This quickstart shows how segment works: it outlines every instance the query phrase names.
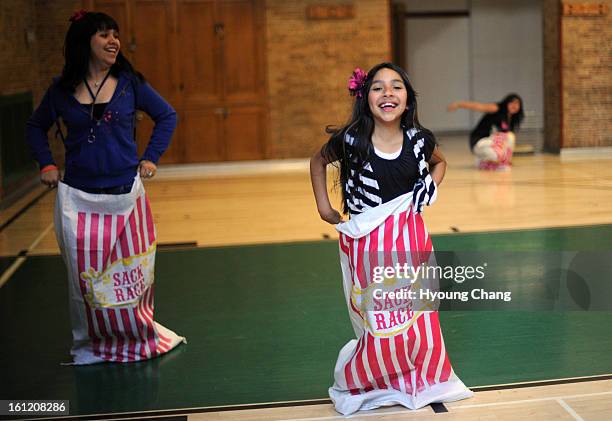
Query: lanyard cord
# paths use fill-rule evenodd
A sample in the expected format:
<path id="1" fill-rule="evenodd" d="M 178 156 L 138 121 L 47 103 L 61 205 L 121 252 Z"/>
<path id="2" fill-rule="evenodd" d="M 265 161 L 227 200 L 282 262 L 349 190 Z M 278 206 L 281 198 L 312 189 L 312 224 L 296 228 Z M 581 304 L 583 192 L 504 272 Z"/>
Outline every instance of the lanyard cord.
<path id="1" fill-rule="evenodd" d="M 110 70 L 109 70 L 103 79 L 98 88 L 95 95 L 94 94 L 85 77 L 84 80 L 83 78 L 86 87 L 92 99 L 90 114 L 91 119 L 93 120 L 94 118 L 94 108 L 97 97 L 109 76 L 110 74 Z"/>

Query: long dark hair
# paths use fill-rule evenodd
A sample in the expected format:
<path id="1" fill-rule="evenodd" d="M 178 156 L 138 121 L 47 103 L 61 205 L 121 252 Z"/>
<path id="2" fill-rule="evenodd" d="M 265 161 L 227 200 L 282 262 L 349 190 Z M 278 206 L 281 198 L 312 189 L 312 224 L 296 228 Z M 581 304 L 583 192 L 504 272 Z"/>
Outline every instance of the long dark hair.
<path id="1" fill-rule="evenodd" d="M 326 133 L 331 135 L 328 141 L 321 149 L 322 156 L 329 162 L 338 162 L 340 173 L 338 182 L 342 188 L 343 204 L 343 211 L 346 215 L 349 210 L 348 205 L 349 193 L 345 187 L 351 178 L 353 188 L 357 188 L 359 176 L 363 169 L 373 149 L 371 139 L 374 129 L 374 119 L 368 103 L 368 96 L 374 77 L 378 71 L 385 68 L 393 70 L 400 75 L 407 91 L 407 100 L 406 109 L 402 115 L 400 124 L 403 131 L 413 128 L 423 131 L 435 141 L 433 133 L 421 125 L 418 120 L 416 93 L 409 80 L 407 72 L 393 63 L 385 62 L 373 66 L 368 72 L 364 85 L 361 91 L 361 96 L 356 96 L 349 121 L 344 126 L 337 128 L 330 126 L 326 126 Z M 346 134 L 354 138 L 351 148 L 352 154 L 348 156 L 345 139 Z M 351 177 L 351 169 L 355 170 Z"/>
<path id="2" fill-rule="evenodd" d="M 91 37 L 99 31 L 112 30 L 119 32 L 119 27 L 116 21 L 108 15 L 100 12 L 87 12 L 77 20 L 72 22 L 67 32 L 65 40 L 64 49 L 65 64 L 59 82 L 60 87 L 70 92 L 74 92 L 77 85 L 82 82 L 87 73 L 91 52 L 90 41 L 91 43 Z M 144 77 L 138 72 L 133 67 L 124 55 L 119 50 L 116 61 L 112 66 L 109 72 L 115 77 L 119 77 L 120 72 L 125 72 L 140 82 L 144 81 Z"/>
<path id="3" fill-rule="evenodd" d="M 509 123 L 511 130 L 515 130 L 519 128 L 522 121 L 524 117 L 523 106 L 523 100 L 518 94 L 514 93 L 509 93 L 503 100 L 497 104 L 499 108 L 498 112 L 503 113 L 504 119 L 507 115 L 508 111 L 508 104 L 516 99 L 518 99 L 520 103 L 520 108 L 518 113 L 512 115 L 511 119 Z"/>

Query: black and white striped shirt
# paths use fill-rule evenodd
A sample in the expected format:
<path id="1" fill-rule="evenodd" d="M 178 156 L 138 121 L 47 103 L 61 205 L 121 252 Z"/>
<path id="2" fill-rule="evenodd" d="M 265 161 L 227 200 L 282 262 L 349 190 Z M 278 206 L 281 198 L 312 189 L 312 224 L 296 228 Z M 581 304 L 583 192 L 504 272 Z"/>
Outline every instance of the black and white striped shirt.
<path id="1" fill-rule="evenodd" d="M 412 191 L 421 174 L 418 168 L 431 158 L 435 144 L 434 140 L 424 132 L 413 128 L 405 131 L 402 149 L 396 154 L 386 154 L 376 151 L 374 147 L 370 145 L 369 155 L 361 171 L 353 164 L 350 169 L 351 174 L 347 183 L 343 186 L 345 190 L 347 199 L 347 206 L 351 215 L 355 215 L 389 201 L 401 195 Z M 355 138 L 348 133 L 344 138 L 347 153 L 352 164 L 356 161 L 351 158 Z M 356 170 L 359 176 L 354 180 Z"/>

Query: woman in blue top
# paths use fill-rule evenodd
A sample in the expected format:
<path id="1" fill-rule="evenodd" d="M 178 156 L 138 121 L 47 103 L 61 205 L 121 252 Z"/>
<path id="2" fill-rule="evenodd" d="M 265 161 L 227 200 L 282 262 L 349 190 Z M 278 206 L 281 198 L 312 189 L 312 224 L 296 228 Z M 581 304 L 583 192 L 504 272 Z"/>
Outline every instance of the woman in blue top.
<path id="1" fill-rule="evenodd" d="M 118 26 L 111 17 L 102 13 L 82 12 L 73 17 L 65 42 L 65 64 L 61 77 L 55 80 L 46 93 L 41 103 L 27 123 L 27 138 L 34 156 L 41 166 L 41 181 L 48 186 L 58 185 L 59 175 L 48 146 L 47 132 L 60 116 L 69 130 L 64 142 L 66 162 L 66 169 L 63 182 L 71 186 L 91 193 L 108 193 L 129 191 L 138 168 L 142 177 L 149 178 L 155 175 L 157 161 L 168 146 L 176 124 L 176 114 L 172 107 L 146 82 L 140 73 L 136 72 L 120 50 Z M 154 120 L 155 126 L 150 142 L 143 155 L 139 159 L 134 135 L 134 115 L 137 109 L 143 110 Z"/>
<path id="2" fill-rule="evenodd" d="M 27 140 L 40 167 L 42 183 L 51 187 L 58 186 L 55 209 L 55 225 L 57 240 L 68 270 L 73 344 L 71 352 L 75 364 L 89 364 L 107 361 L 116 362 L 131 362 L 153 358 L 170 350 L 185 339 L 154 321 L 153 287 L 156 235 L 151 211 L 141 179 L 155 176 L 157 161 L 167 148 L 176 125 L 176 112 L 144 79 L 121 53 L 118 25 L 109 15 L 81 10 L 73 15 L 65 40 L 65 64 L 61 76 L 53 81 L 41 102 L 27 123 Z M 63 138 L 65 150 L 65 173 L 62 181 L 50 151 L 46 132 L 55 124 L 59 128 L 60 117 L 67 128 L 67 136 Z M 139 157 L 134 136 L 135 112 L 139 109 L 149 114 L 156 124 L 151 139 L 143 155 Z"/>

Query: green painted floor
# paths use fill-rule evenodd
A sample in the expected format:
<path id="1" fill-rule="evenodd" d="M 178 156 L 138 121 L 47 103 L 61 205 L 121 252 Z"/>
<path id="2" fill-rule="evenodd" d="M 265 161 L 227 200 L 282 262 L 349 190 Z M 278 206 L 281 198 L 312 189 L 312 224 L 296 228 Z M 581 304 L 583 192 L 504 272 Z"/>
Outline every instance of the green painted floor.
<path id="1" fill-rule="evenodd" d="M 59 365 L 69 360 L 70 334 L 65 270 L 60 256 L 30 257 L 9 282 L 0 290 L 0 374 L 0 399 L 69 399 L 72 415 L 141 411 L 326 398 L 338 350 L 352 337 L 341 286 L 337 244 L 333 241 L 166 251 L 157 254 L 156 320 L 188 338 L 189 343 L 159 359 L 130 365 L 110 364 L 81 367 Z M 494 311 L 444 311 L 440 312 L 446 345 L 456 372 L 468 386 L 474 386 L 612 373 L 612 312 Z M 434 247 L 439 250 L 519 251 L 528 256 L 531 269 L 520 274 L 526 287 L 522 300 L 548 293 L 541 286 L 538 253 L 567 250 L 595 251 L 612 256 L 612 226 L 433 236 Z M 500 285 L 517 280 L 509 275 L 496 278 Z"/>

